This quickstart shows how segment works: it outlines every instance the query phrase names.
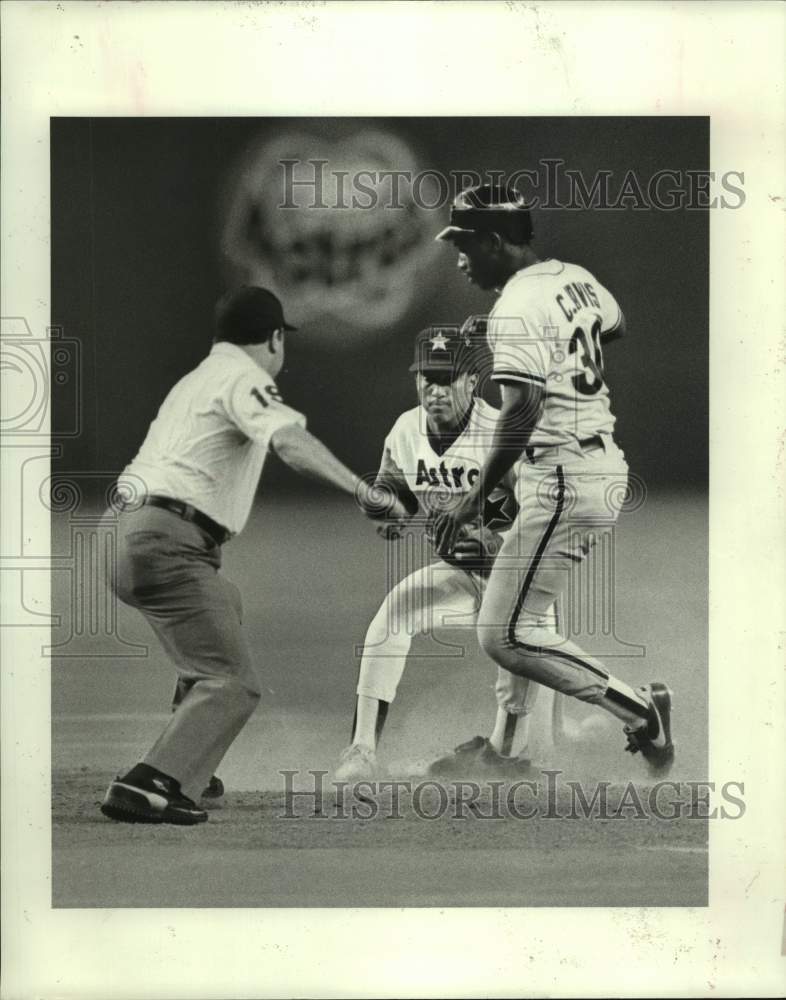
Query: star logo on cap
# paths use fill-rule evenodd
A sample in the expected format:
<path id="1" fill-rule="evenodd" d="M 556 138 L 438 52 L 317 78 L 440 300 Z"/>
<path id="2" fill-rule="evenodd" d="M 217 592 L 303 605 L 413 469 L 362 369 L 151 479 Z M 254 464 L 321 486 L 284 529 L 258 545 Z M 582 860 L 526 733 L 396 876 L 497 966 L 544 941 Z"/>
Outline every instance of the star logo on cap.
<path id="1" fill-rule="evenodd" d="M 447 350 L 447 339 L 444 334 L 439 333 L 430 339 L 432 350 Z"/>

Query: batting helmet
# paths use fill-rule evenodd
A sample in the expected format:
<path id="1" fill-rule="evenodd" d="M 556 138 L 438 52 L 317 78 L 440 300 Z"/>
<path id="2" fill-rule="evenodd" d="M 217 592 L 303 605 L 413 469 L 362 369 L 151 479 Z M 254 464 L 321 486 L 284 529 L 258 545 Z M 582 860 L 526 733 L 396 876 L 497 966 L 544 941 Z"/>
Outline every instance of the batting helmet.
<path id="1" fill-rule="evenodd" d="M 529 243 L 533 235 L 531 215 L 524 198 L 516 188 L 508 184 L 487 184 L 467 188 L 456 197 L 451 208 L 450 223 L 434 239 L 449 241 L 461 236 L 483 232 L 496 232 L 509 242 L 519 245 Z"/>

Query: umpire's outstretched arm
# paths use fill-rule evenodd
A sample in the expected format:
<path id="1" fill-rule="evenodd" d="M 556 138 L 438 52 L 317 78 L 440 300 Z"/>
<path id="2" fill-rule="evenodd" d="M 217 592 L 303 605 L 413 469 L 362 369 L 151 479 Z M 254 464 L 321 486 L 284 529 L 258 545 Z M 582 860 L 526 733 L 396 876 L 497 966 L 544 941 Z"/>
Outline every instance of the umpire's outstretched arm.
<path id="1" fill-rule="evenodd" d="M 343 464 L 319 439 L 297 424 L 290 424 L 277 429 L 271 437 L 271 446 L 281 460 L 300 475 L 322 482 L 343 492 L 355 495 L 364 510 L 373 510 L 378 504 L 370 495 L 371 487 Z M 389 516 L 406 517 L 406 510 L 400 502 L 396 501 L 397 507 Z"/>

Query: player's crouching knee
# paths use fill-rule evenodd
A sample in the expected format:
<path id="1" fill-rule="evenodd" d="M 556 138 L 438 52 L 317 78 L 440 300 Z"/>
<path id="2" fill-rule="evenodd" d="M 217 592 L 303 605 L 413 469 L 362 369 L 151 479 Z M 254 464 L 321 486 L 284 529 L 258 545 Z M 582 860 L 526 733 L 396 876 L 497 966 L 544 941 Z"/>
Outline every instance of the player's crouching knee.
<path id="1" fill-rule="evenodd" d="M 505 630 L 497 626 L 484 626 L 482 625 L 478 627 L 477 635 L 480 647 L 489 657 L 499 663 L 501 662 L 510 649 Z"/>
<path id="2" fill-rule="evenodd" d="M 514 635 L 508 627 L 481 625 L 478 628 L 478 641 L 483 652 L 500 665 L 515 675 L 527 678 L 536 674 L 541 650 L 542 629 L 519 625 Z"/>

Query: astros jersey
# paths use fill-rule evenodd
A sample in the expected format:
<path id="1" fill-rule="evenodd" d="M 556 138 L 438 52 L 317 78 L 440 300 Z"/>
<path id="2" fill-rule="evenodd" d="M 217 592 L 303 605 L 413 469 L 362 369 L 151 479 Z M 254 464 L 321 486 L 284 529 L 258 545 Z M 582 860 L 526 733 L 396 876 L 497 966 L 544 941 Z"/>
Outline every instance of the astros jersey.
<path id="1" fill-rule="evenodd" d="M 453 436 L 440 438 L 430 433 L 424 409 L 418 406 L 401 414 L 385 440 L 385 450 L 405 479 L 408 487 L 418 500 L 420 514 L 427 517 L 447 494 L 468 492 L 476 481 L 492 443 L 494 428 L 499 411 L 482 399 L 476 398 L 464 423 Z M 508 488 L 503 488 L 494 492 L 486 502 L 484 524 L 503 531 L 513 519 L 515 505 Z"/>
<path id="2" fill-rule="evenodd" d="M 613 333 L 621 324 L 621 310 L 613 296 L 585 269 L 577 265 L 550 259 L 520 270 L 509 279 L 489 316 L 488 339 L 494 358 L 492 378 L 498 381 L 537 383 L 545 388 L 544 409 L 530 439 L 532 447 L 550 447 L 613 431 L 615 420 L 610 409 L 608 388 L 604 379 L 601 338 Z"/>
<path id="3" fill-rule="evenodd" d="M 305 417 L 284 404 L 273 378 L 239 347 L 220 341 L 196 369 L 184 376 L 167 395 L 139 451 L 118 480 L 120 485 L 127 481 L 125 492 L 132 496 L 142 492 L 165 495 L 191 504 L 234 534 L 241 530 L 247 519 L 273 432 L 289 423 L 305 426 Z"/>

